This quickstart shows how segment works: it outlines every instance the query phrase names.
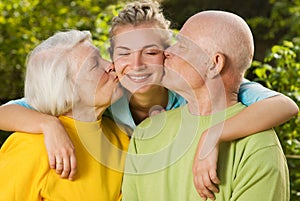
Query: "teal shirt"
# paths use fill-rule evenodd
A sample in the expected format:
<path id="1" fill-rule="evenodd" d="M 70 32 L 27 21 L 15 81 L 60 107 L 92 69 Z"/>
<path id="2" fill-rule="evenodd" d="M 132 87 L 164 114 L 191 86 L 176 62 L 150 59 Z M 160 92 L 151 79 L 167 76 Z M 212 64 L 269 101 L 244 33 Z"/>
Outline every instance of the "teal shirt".
<path id="1" fill-rule="evenodd" d="M 128 127 L 129 127 L 133 130 L 137 126 L 130 111 L 129 104 L 129 102 L 126 96 L 122 96 L 118 101 L 111 105 L 105 113 L 105 115 L 106 115 L 112 118 L 116 122 L 120 124 L 124 124 Z M 165 109 L 165 110 L 169 110 L 174 109 L 186 104 L 186 100 L 183 97 L 172 91 L 168 90 L 168 103 Z"/>
<path id="2" fill-rule="evenodd" d="M 256 102 L 279 94 L 279 93 L 264 87 L 258 83 L 254 82 L 249 82 L 248 80 L 244 79 L 240 87 L 239 94 L 239 99 L 244 105 L 248 106 Z M 111 117 L 117 124 L 125 125 L 133 130 L 136 126 L 130 111 L 129 104 L 127 97 L 123 95 L 123 97 L 108 108 L 104 115 Z M 186 104 L 186 100 L 181 96 L 174 92 L 169 90 L 168 93 L 168 104 L 166 110 L 174 109 Z M 18 104 L 24 107 L 28 108 L 33 109 L 26 101 L 23 97 L 22 99 L 14 100 L 5 104 Z"/>
<path id="3" fill-rule="evenodd" d="M 246 107 L 239 103 L 224 111 L 210 116 L 195 116 L 190 114 L 187 105 L 179 108 L 156 115 L 143 121 L 135 130 L 129 146 L 122 189 L 123 195 L 123 201 L 202 201 L 194 186 L 192 168 L 194 155 L 196 151 L 199 140 L 203 131 L 216 124 L 240 112 Z M 236 141 L 220 144 L 218 164 L 218 175 L 221 181 L 219 188 L 220 192 L 216 194 L 216 201 L 289 201 L 289 179 L 287 163 L 278 139 L 274 130 L 268 130 Z"/>

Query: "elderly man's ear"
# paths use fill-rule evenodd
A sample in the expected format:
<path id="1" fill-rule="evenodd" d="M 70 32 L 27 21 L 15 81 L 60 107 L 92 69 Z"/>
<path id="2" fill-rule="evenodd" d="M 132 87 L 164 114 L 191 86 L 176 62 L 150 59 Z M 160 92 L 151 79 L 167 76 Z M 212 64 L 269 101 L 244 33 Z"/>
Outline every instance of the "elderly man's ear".
<path id="1" fill-rule="evenodd" d="M 207 77 L 212 79 L 218 76 L 221 72 L 225 64 L 225 58 L 224 54 L 220 53 L 216 53 L 214 56 L 213 60 L 213 64 L 214 64 L 212 67 L 208 68 L 207 73 Z"/>

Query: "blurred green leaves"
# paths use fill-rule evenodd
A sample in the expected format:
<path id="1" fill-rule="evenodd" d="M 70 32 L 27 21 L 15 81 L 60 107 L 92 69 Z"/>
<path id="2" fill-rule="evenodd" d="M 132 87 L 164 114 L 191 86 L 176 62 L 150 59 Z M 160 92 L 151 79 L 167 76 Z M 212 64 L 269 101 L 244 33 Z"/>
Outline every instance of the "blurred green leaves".
<path id="1" fill-rule="evenodd" d="M 97 44 L 107 58 L 106 50 L 108 46 L 108 37 L 109 23 L 112 16 L 111 14 L 118 6 L 109 6 L 106 11 L 106 7 L 115 1 L 92 0 L 94 1 L 66 0 L 56 1 L 55 3 L 51 0 L 4 0 L 0 2 L 0 64 L 0 99 L 2 103 L 10 99 L 14 99 L 23 95 L 24 65 L 27 54 L 39 43 L 53 34 L 58 31 L 72 29 L 87 30 L 91 31 Z"/>
<path id="2" fill-rule="evenodd" d="M 270 53 L 266 56 L 263 62 L 255 61 L 252 65 L 254 69 L 253 71 L 257 77 L 256 81 L 262 82 L 269 88 L 280 92 L 292 98 L 300 108 L 300 44 L 297 40 L 291 41 L 284 41 L 279 45 L 274 45 L 271 49 Z M 300 196 L 300 174 L 299 170 L 300 164 L 300 113 L 297 117 L 292 118 L 289 122 L 275 128 L 276 131 L 279 137 L 285 153 L 287 156 L 290 171 L 291 191 L 292 200 L 299 200 Z"/>

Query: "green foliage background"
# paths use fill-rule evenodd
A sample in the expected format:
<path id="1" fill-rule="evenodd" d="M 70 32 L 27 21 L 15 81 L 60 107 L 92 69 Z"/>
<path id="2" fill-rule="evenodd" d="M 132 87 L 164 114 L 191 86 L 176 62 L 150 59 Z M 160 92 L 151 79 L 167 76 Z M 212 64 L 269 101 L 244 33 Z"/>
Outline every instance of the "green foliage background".
<path id="1" fill-rule="evenodd" d="M 57 31 L 71 29 L 88 30 L 92 32 L 94 42 L 98 46 L 103 57 L 109 60 L 109 56 L 106 51 L 109 45 L 108 40 L 108 33 L 111 19 L 123 5 L 124 1 L 110 0 L 62 0 L 58 1 L 48 0 L 0 0 L 0 103 L 4 103 L 9 100 L 18 98 L 23 96 L 23 86 L 26 55 L 39 43 Z M 300 0 L 251 0 L 241 3 L 237 0 L 225 1 L 218 0 L 214 1 L 206 0 L 161 0 L 166 15 L 173 23 L 173 28 L 178 30 L 188 17 L 197 12 L 206 9 L 218 9 L 231 11 L 237 13 L 247 20 L 254 34 L 256 49 L 255 60 L 246 77 L 259 82 L 266 86 L 289 96 L 300 106 L 300 8 Z M 276 128 L 279 137 L 288 160 L 291 182 L 291 200 L 300 200 L 300 119 L 299 115 L 287 123 Z M 10 133 L 0 132 L 0 146 Z"/>
<path id="2" fill-rule="evenodd" d="M 103 49 L 107 48 L 109 22 L 111 18 L 109 11 L 115 11 L 116 6 L 109 6 L 114 1 L 96 1 L 88 0 L 84 1 L 76 0 L 72 1 L 66 0 L 62 0 L 54 2 L 53 0 L 5 0 L 0 2 L 0 10 L 1 14 L 0 19 L 0 71 L 1 89 L 0 98 L 1 102 L 23 96 L 24 65 L 26 56 L 33 47 L 37 45 L 40 41 L 45 39 L 57 31 L 70 29 L 91 30 L 97 45 Z"/>
<path id="3" fill-rule="evenodd" d="M 253 71 L 257 77 L 255 80 L 259 82 L 263 82 L 267 87 L 287 95 L 293 99 L 300 107 L 300 44 L 296 38 L 294 41 L 284 41 L 279 45 L 274 45 L 271 49 L 270 53 L 266 56 L 263 62 L 255 61 L 252 63 Z M 300 196 L 300 174 L 299 170 L 300 164 L 300 113 L 295 117 L 287 123 L 276 128 L 276 131 L 279 137 L 288 161 L 290 173 L 292 200 L 299 200 Z"/>

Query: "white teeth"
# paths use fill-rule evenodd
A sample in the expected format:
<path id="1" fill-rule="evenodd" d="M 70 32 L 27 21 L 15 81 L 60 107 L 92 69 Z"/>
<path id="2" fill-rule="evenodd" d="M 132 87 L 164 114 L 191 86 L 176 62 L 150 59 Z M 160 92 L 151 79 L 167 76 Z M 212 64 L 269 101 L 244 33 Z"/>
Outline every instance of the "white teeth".
<path id="1" fill-rule="evenodd" d="M 138 81 L 141 80 L 145 79 L 149 77 L 149 75 L 139 76 L 128 75 L 128 76 L 130 79 Z"/>

